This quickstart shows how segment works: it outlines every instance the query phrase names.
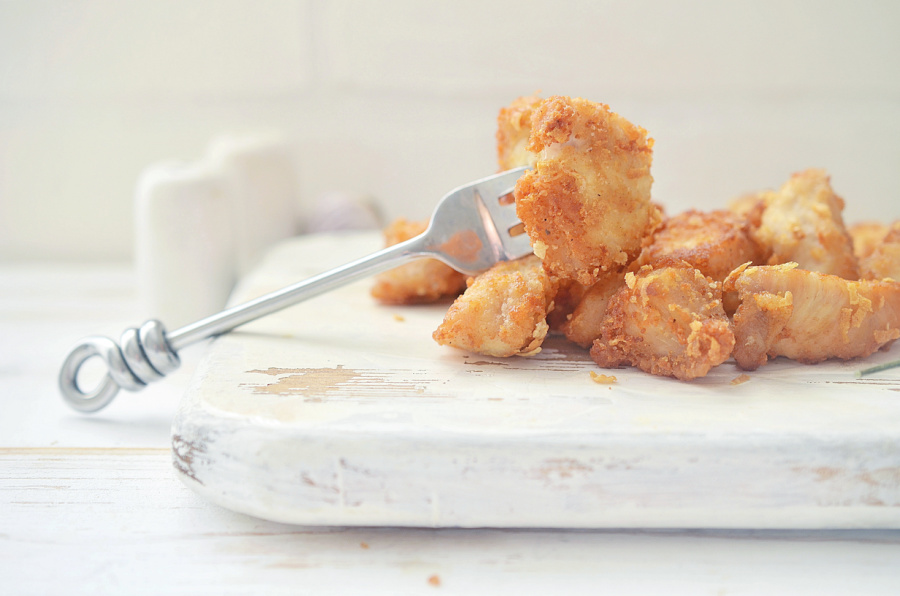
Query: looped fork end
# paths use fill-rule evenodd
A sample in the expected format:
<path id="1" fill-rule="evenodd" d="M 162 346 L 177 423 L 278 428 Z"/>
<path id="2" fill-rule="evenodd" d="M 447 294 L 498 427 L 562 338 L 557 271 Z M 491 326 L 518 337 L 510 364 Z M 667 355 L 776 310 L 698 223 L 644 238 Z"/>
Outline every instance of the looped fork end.
<path id="1" fill-rule="evenodd" d="M 181 361 L 166 339 L 164 326 L 157 321 L 149 321 L 138 329 L 128 329 L 121 337 L 121 347 L 109 338 L 96 336 L 85 339 L 69 353 L 60 371 L 59 384 L 62 395 L 68 404 L 79 412 L 88 413 L 100 410 L 112 401 L 120 388 L 136 392 L 151 382 L 158 380 L 179 367 Z M 77 377 L 81 366 L 92 357 L 99 357 L 107 365 L 107 373 L 97 387 L 87 393 L 78 386 Z"/>

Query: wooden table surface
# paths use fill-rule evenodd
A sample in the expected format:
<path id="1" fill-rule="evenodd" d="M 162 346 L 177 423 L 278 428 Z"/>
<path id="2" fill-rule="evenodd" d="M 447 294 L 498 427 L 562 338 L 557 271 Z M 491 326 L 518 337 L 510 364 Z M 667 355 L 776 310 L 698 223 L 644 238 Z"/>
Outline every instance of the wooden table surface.
<path id="1" fill-rule="evenodd" d="M 69 411 L 57 394 L 56 375 L 67 350 L 82 336 L 99 333 L 116 337 L 127 327 L 140 323 L 132 268 L 122 265 L 0 264 L 0 494 L 0 594 L 283 594 L 495 594 L 515 591 L 522 594 L 846 594 L 900 594 L 900 531 L 743 531 L 649 530 L 563 531 L 541 530 L 448 530 L 290 526 L 258 520 L 205 502 L 176 479 L 170 456 L 170 423 L 203 347 L 185 349 L 183 368 L 165 381 L 137 394 L 124 394 L 102 413 L 88 417 Z"/>

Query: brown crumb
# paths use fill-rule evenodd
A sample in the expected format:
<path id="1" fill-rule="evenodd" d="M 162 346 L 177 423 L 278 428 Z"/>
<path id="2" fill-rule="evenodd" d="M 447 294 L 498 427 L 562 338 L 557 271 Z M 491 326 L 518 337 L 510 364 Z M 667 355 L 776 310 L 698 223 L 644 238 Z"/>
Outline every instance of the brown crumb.
<path id="1" fill-rule="evenodd" d="M 616 382 L 617 378 L 615 376 L 600 374 L 590 370 L 590 375 L 592 380 L 596 383 L 601 384 L 611 384 Z"/>
<path id="2" fill-rule="evenodd" d="M 361 542 L 360 545 L 361 548 L 364 549 L 368 549 L 369 547 L 369 545 L 365 542 Z"/>
<path id="3" fill-rule="evenodd" d="M 428 578 L 428 582 L 431 586 L 436 587 L 440 587 L 441 583 L 440 577 L 436 574 L 434 575 L 433 575 Z"/>
<path id="4" fill-rule="evenodd" d="M 735 385 L 743 384 L 751 379 L 750 375 L 745 374 L 741 374 L 730 381 L 730 384 Z"/>
<path id="5" fill-rule="evenodd" d="M 404 322 L 405 320 L 405 318 L 403 316 L 398 314 L 394 314 L 393 316 L 394 320 L 400 322 Z"/>

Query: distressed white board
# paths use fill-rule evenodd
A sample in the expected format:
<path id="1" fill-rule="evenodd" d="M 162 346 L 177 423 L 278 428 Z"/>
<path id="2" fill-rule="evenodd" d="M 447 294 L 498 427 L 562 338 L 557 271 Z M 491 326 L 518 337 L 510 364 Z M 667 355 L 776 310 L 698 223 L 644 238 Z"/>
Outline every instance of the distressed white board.
<path id="1" fill-rule="evenodd" d="M 493 359 L 438 346 L 430 337 L 448 306 L 384 307 L 370 299 L 366 280 L 252 323 L 209 344 L 173 425 L 174 464 L 182 480 L 201 495 L 228 508 L 275 521 L 303 524 L 495 527 L 900 528 L 900 375 L 891 371 L 860 380 L 853 374 L 862 367 L 900 357 L 900 349 L 879 353 L 863 362 L 832 362 L 810 366 L 779 359 L 750 374 L 749 382 L 731 384 L 742 372 L 730 361 L 703 378 L 689 383 L 651 376 L 634 369 L 600 371 L 583 351 L 554 336 L 536 358 Z M 301 237 L 278 246 L 237 291 L 234 302 L 245 301 L 377 249 L 380 241 L 375 235 Z M 616 375 L 617 383 L 602 386 L 590 380 L 590 370 Z"/>

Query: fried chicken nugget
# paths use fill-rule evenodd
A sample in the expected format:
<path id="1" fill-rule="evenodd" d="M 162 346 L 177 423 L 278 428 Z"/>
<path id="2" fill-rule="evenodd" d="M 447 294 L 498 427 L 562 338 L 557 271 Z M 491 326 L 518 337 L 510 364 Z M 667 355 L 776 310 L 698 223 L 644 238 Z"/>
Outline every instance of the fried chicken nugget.
<path id="1" fill-rule="evenodd" d="M 881 222 L 868 221 L 854 224 L 847 229 L 852 239 L 854 254 L 858 259 L 862 259 L 870 255 L 873 251 L 883 240 L 889 231 L 889 227 Z"/>
<path id="2" fill-rule="evenodd" d="M 859 261 L 861 278 L 870 280 L 891 279 L 900 281 L 900 219 L 891 225 L 882 236 L 879 242 L 864 256 Z"/>
<path id="3" fill-rule="evenodd" d="M 777 192 L 765 194 L 765 208 L 762 214 L 759 227 L 755 232 L 756 240 L 770 251 L 767 264 L 772 265 L 795 262 L 803 269 L 841 276 L 846 279 L 859 279 L 858 262 L 853 252 L 852 240 L 844 225 L 841 213 L 844 207 L 844 201 L 832 191 L 829 177 L 824 170 L 810 169 L 793 175 Z"/>
<path id="4" fill-rule="evenodd" d="M 653 237 L 652 242 L 644 248 L 632 268 L 649 265 L 655 268 L 666 266 L 677 266 L 682 263 L 688 264 L 714 280 L 721 282 L 737 267 L 748 262 L 758 265 L 762 260 L 762 252 L 752 236 L 749 222 L 731 211 L 719 210 L 708 212 L 689 210 L 665 220 Z M 723 303 L 726 313 L 733 314 L 739 305 L 736 294 L 728 294 L 723 297 Z"/>
<path id="5" fill-rule="evenodd" d="M 793 263 L 773 266 L 743 267 L 733 272 L 725 282 L 725 289 L 739 292 L 741 305 L 734 317 L 736 342 L 734 357 L 740 367 L 746 370 L 753 370 L 766 363 L 769 357 L 783 356 L 805 363 L 815 363 L 831 358 L 848 359 L 867 356 L 900 337 L 900 283 L 889 281 L 850 281 L 838 276 L 803 270 Z"/>
<path id="6" fill-rule="evenodd" d="M 687 267 L 664 267 L 657 269 L 646 266 L 636 273 L 626 273 L 626 284 L 610 299 L 601 335 L 593 344 L 590 354 L 599 366 L 606 368 L 629 364 L 653 374 L 687 380 L 705 376 L 711 369 L 729 358 L 735 342 L 731 324 L 722 307 L 721 284 L 704 275 L 696 269 Z"/>
<path id="7" fill-rule="evenodd" d="M 550 327 L 551 332 L 561 332 L 566 322 L 572 315 L 578 305 L 582 300 L 589 288 L 573 280 L 562 280 L 558 278 L 554 278 L 557 287 L 554 299 L 554 307 L 548 315 L 547 321 Z"/>
<path id="8" fill-rule="evenodd" d="M 544 270 L 539 259 L 532 255 L 515 261 L 499 263 L 478 277 L 469 279 L 466 291 L 453 303 L 440 326 L 433 334 L 433 339 L 440 344 L 491 356 L 506 357 L 515 355 L 526 356 L 537 354 L 549 328 L 546 319 L 548 312 L 552 310 L 555 285 Z"/>
<path id="9" fill-rule="evenodd" d="M 661 219 L 659 210 L 650 202 L 652 143 L 645 130 L 610 111 L 607 105 L 555 95 L 542 103 L 533 111 L 528 150 L 539 155 L 535 165 L 518 180 L 514 193 L 517 209 L 536 254 L 543 260 L 544 266 L 552 275 L 576 280 L 584 285 L 594 284 L 604 272 L 620 268 L 640 252 L 642 239 L 658 225 Z"/>
<path id="10" fill-rule="evenodd" d="M 625 285 L 625 271 L 610 272 L 585 290 L 577 304 L 561 326 L 561 330 L 567 339 L 584 348 L 589 348 L 595 340 L 602 335 L 609 301 L 616 292 Z"/>
<path id="11" fill-rule="evenodd" d="M 527 150 L 528 141 L 531 129 L 531 120 L 533 111 L 543 101 L 540 97 L 530 96 L 517 98 L 507 107 L 501 108 L 497 120 L 497 129 L 496 133 L 498 164 L 501 171 L 533 164 L 537 156 Z"/>
<path id="12" fill-rule="evenodd" d="M 707 212 L 689 210 L 665 220 L 648 246 L 644 248 L 633 266 L 652 265 L 656 268 L 664 266 L 675 266 L 681 263 L 686 263 L 717 281 L 722 281 L 737 267 L 750 261 L 757 262 L 762 256 L 759 248 L 752 238 L 748 222 L 730 211 L 718 210 Z"/>
<path id="13" fill-rule="evenodd" d="M 458 272 L 447 265 L 435 259 L 419 259 L 377 275 L 370 295 L 383 304 L 403 305 L 435 302 L 444 298 L 458 295 L 466 288 L 466 275 Z M 429 221 L 410 221 L 400 218 L 387 227 L 384 232 L 386 246 L 390 246 L 409 239 L 424 232 Z"/>
<path id="14" fill-rule="evenodd" d="M 757 193 L 749 193 L 738 197 L 732 200 L 728 204 L 728 210 L 745 220 L 754 224 L 754 226 L 758 226 L 760 217 L 765 206 L 765 200 L 766 192 L 761 192 Z"/>

